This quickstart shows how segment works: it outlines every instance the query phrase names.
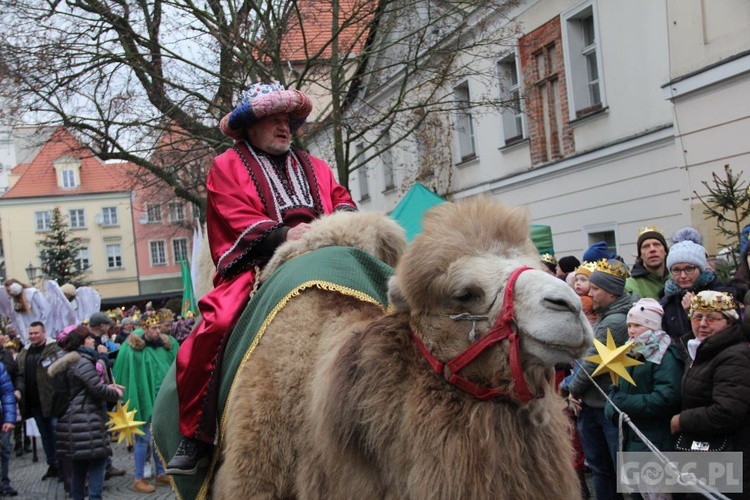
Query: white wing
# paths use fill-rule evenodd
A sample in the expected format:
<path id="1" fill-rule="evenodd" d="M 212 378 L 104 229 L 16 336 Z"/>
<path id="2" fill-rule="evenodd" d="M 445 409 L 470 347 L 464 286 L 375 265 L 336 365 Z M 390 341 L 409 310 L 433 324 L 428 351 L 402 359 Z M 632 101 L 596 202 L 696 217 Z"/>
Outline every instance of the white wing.
<path id="1" fill-rule="evenodd" d="M 85 286 L 76 288 L 76 296 L 77 308 L 76 313 L 79 323 L 88 318 L 94 313 L 100 311 L 101 303 L 101 298 L 98 291 L 90 287 Z"/>
<path id="2" fill-rule="evenodd" d="M 76 323 L 76 316 L 70 301 L 66 298 L 56 281 L 52 280 L 47 280 L 44 285 L 46 299 L 49 304 L 49 311 L 45 325 L 45 329 L 52 338 L 56 338 L 57 334 L 65 327 Z"/>

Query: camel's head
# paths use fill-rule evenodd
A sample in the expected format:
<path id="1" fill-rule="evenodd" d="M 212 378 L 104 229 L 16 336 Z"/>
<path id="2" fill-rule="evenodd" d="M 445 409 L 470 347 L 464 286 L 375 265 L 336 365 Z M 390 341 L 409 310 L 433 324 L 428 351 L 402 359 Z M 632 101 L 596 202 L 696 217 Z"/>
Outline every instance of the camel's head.
<path id="1" fill-rule="evenodd" d="M 529 237 L 529 220 L 525 209 L 508 207 L 487 199 L 475 199 L 456 203 L 443 203 L 426 214 L 423 225 L 424 230 L 407 249 L 400 261 L 391 284 L 391 296 L 395 309 L 409 311 L 413 330 L 431 352 L 442 361 L 452 359 L 490 331 L 503 305 L 503 294 L 512 271 L 524 266 L 535 268 L 521 273 L 516 280 L 513 292 L 515 327 L 520 343 L 520 358 L 525 369 L 531 366 L 549 367 L 556 363 L 569 362 L 580 356 L 592 341 L 592 330 L 582 310 L 580 299 L 565 282 L 539 270 L 540 257 Z M 504 340 L 478 358 L 465 371 L 496 386 L 508 381 L 508 341 Z M 454 316 L 464 314 L 463 320 Z"/>

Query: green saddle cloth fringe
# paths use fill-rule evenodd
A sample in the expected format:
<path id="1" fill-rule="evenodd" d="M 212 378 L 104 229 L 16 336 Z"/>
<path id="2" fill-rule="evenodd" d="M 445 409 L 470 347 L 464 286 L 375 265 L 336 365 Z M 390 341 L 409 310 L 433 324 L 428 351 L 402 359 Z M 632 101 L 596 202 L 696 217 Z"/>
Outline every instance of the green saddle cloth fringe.
<path id="1" fill-rule="evenodd" d="M 219 397 L 219 420 L 223 421 L 224 410 L 234 386 L 234 380 L 241 367 L 246 363 L 263 334 L 278 312 L 292 299 L 306 289 L 313 287 L 354 297 L 362 301 L 380 305 L 386 311 L 388 306 L 387 283 L 394 270 L 364 251 L 349 247 L 325 247 L 300 256 L 285 263 L 260 287 L 245 309 L 228 341 L 222 364 Z M 175 366 L 174 362 L 163 382 L 155 403 L 152 420 L 152 433 L 157 451 L 165 463 L 172 457 L 182 437 L 179 432 L 179 408 L 176 387 Z M 214 447 L 214 454 L 210 467 L 201 469 L 193 476 L 172 476 L 178 499 L 206 499 L 221 446 Z M 220 440 L 223 431 L 223 422 L 218 435 Z"/>

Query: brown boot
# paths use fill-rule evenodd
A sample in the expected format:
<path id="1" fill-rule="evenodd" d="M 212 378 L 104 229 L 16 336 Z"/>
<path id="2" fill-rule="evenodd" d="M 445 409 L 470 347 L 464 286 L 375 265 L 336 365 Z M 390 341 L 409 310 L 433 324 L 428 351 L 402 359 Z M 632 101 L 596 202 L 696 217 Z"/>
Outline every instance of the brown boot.
<path id="1" fill-rule="evenodd" d="M 162 474 L 157 476 L 155 481 L 157 486 L 164 485 L 171 486 L 171 482 L 169 476 L 165 474 Z"/>
<path id="2" fill-rule="evenodd" d="M 141 478 L 136 480 L 133 485 L 133 490 L 140 493 L 152 493 L 156 490 L 155 486 L 149 483 L 145 478 Z"/>

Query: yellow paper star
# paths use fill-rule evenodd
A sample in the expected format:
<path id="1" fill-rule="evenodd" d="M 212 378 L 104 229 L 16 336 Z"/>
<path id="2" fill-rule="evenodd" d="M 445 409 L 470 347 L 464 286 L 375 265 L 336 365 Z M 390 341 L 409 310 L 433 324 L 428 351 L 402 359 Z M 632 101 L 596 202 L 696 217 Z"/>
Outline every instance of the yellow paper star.
<path id="1" fill-rule="evenodd" d="M 606 346 L 596 339 L 594 339 L 594 343 L 599 355 L 593 355 L 583 359 L 600 364 L 592 374 L 592 378 L 604 371 L 608 371 L 615 386 L 619 386 L 619 376 L 621 376 L 633 385 L 636 385 L 625 367 L 639 365 L 643 363 L 627 356 L 632 346 L 632 341 L 627 342 L 621 346 L 617 347 L 612 336 L 611 332 L 608 327 L 607 332 L 607 342 Z"/>
<path id="2" fill-rule="evenodd" d="M 132 445 L 134 435 L 142 435 L 146 434 L 139 427 L 147 422 L 142 421 L 135 421 L 135 415 L 137 410 L 128 411 L 129 401 L 122 405 L 118 402 L 114 412 L 107 412 L 110 418 L 106 425 L 113 425 L 108 431 L 112 433 L 119 432 L 117 443 L 121 443 L 123 439 L 127 440 L 128 445 Z"/>

